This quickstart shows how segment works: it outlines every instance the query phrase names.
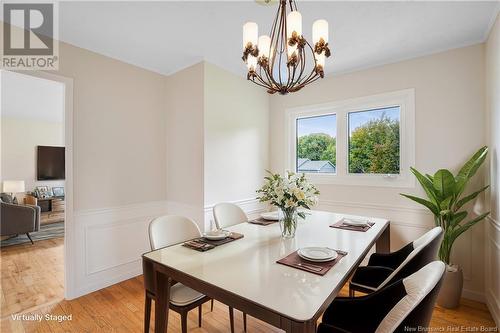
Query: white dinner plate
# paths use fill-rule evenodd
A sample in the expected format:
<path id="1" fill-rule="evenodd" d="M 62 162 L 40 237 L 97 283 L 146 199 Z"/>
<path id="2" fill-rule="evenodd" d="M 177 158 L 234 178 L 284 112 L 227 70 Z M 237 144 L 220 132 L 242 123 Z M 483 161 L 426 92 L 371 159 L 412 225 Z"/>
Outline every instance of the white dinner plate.
<path id="1" fill-rule="evenodd" d="M 319 262 L 330 261 L 336 259 L 338 255 L 336 251 L 332 249 L 324 247 L 308 247 L 306 248 L 302 248 L 297 251 L 298 255 L 302 258 L 307 260 Z"/>
<path id="2" fill-rule="evenodd" d="M 354 218 L 342 218 L 342 220 L 341 220 L 343 224 L 353 226 L 367 226 L 369 221 L 368 219 Z"/>
<path id="3" fill-rule="evenodd" d="M 226 238 L 229 236 L 230 232 L 223 230 L 216 230 L 208 232 L 207 232 L 203 234 L 203 237 L 209 240 L 221 240 Z"/>
<path id="4" fill-rule="evenodd" d="M 263 219 L 268 220 L 272 220 L 274 221 L 279 220 L 279 211 L 274 211 L 272 212 L 265 212 L 260 215 Z"/>

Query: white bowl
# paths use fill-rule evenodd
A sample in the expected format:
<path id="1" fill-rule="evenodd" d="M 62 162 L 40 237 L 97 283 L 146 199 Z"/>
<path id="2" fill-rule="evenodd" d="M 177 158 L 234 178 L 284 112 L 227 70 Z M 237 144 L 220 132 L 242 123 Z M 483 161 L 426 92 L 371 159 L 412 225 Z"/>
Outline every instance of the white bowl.
<path id="1" fill-rule="evenodd" d="M 230 232 L 223 230 L 212 230 L 214 231 L 210 231 L 203 234 L 203 237 L 209 240 L 221 240 L 227 238 L 230 234 Z"/>

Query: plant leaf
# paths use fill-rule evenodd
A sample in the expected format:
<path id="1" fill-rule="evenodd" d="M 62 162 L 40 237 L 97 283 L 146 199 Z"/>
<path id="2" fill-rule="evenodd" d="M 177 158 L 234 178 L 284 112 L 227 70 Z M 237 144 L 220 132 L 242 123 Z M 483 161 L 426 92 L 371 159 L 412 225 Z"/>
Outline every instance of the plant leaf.
<path id="1" fill-rule="evenodd" d="M 452 231 L 451 232 L 450 236 L 451 240 L 449 240 L 453 243 L 460 235 L 466 231 L 471 227 L 482 220 L 487 216 L 488 216 L 490 212 L 487 212 L 464 224 L 457 228 Z"/>
<path id="2" fill-rule="evenodd" d="M 415 176 L 421 185 L 427 195 L 431 201 L 437 205 L 439 205 L 439 203 L 433 184 L 429 179 L 422 175 L 419 171 L 412 167 L 410 169 L 411 171 Z"/>
<path id="3" fill-rule="evenodd" d="M 455 209 L 457 210 L 459 209 L 468 202 L 474 199 L 482 192 L 486 190 L 489 186 L 489 185 L 465 197 L 460 199 L 456 204 Z"/>
<path id="4" fill-rule="evenodd" d="M 455 179 L 452 173 L 445 169 L 439 169 L 435 174 L 433 178 L 433 185 L 439 197 L 443 199 L 447 198 L 451 196 L 455 193 Z"/>
<path id="5" fill-rule="evenodd" d="M 468 212 L 464 211 L 455 213 L 450 222 L 449 227 L 454 228 L 468 215 Z"/>
<path id="6" fill-rule="evenodd" d="M 456 176 L 457 180 L 456 196 L 458 197 L 463 191 L 470 178 L 472 178 L 478 169 L 482 164 L 486 158 L 488 151 L 488 146 L 484 146 L 478 150 L 462 167 Z"/>
<path id="7" fill-rule="evenodd" d="M 405 194 L 401 194 L 401 195 L 410 199 L 426 207 L 435 215 L 439 215 L 439 208 L 433 203 L 427 200 L 417 197 L 410 195 Z"/>

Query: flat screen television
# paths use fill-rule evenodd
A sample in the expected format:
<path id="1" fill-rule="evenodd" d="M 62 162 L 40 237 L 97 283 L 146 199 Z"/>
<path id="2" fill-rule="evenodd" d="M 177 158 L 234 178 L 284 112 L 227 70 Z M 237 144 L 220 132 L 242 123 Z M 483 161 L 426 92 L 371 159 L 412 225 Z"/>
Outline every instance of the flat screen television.
<path id="1" fill-rule="evenodd" d="M 47 146 L 37 146 L 37 180 L 65 180 L 65 147 Z"/>

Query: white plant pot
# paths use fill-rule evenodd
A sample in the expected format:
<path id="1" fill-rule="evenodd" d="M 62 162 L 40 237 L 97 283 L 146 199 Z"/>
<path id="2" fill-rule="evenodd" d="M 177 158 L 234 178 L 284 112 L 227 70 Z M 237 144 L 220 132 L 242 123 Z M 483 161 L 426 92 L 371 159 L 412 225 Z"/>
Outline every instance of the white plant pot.
<path id="1" fill-rule="evenodd" d="M 451 309 L 459 306 L 463 287 L 463 273 L 461 268 L 457 265 L 447 265 L 443 282 L 438 296 L 437 303 L 442 307 Z"/>

